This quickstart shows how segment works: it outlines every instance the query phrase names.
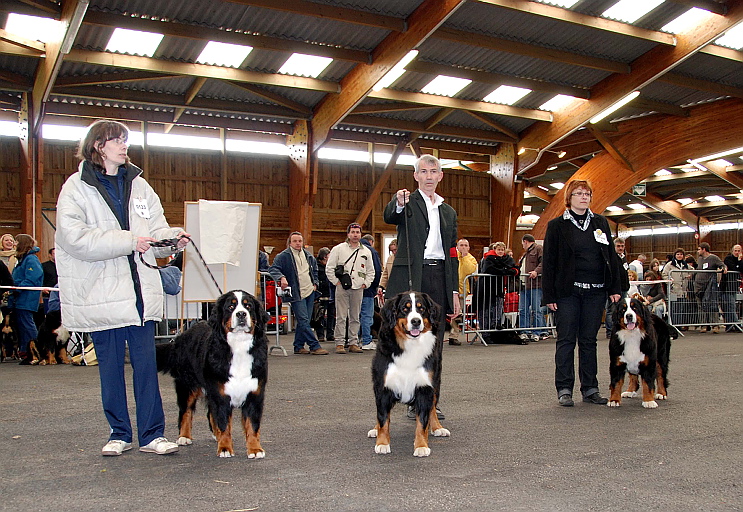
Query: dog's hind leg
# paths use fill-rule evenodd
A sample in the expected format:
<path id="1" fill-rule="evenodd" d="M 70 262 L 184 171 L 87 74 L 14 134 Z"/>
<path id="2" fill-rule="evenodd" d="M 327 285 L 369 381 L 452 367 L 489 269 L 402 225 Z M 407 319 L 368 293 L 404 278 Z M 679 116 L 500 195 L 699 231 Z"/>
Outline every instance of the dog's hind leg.
<path id="1" fill-rule="evenodd" d="M 242 408 L 242 413 L 243 427 L 246 443 L 247 457 L 250 459 L 260 459 L 265 457 L 265 452 L 262 447 L 260 441 L 260 425 L 263 409 L 263 397 L 257 393 L 249 393 L 245 403 Z"/>
<path id="2" fill-rule="evenodd" d="M 450 437 L 451 435 L 450 431 L 442 426 L 438 418 L 436 410 L 437 401 L 435 398 L 434 404 L 429 414 L 429 429 L 432 434 L 436 437 Z"/>
<path id="3" fill-rule="evenodd" d="M 433 387 L 418 387 L 416 391 L 415 407 L 416 411 L 416 426 L 414 446 L 414 456 L 419 457 L 424 457 L 429 456 L 431 451 L 428 445 L 429 423 L 431 417 L 436 417 L 435 402 L 436 393 Z"/>
<path id="4" fill-rule="evenodd" d="M 179 409 L 179 417 L 178 421 L 179 431 L 179 437 L 176 443 L 181 446 L 191 445 L 193 441 L 192 427 L 194 414 L 197 401 L 202 394 L 201 389 L 191 390 L 185 385 L 176 381 L 176 392 Z"/>
<path id="5" fill-rule="evenodd" d="M 657 408 L 658 406 L 657 402 L 655 402 L 655 386 L 656 368 L 657 364 L 653 361 L 652 363 L 646 358 L 640 366 L 640 370 L 642 381 L 642 389 L 643 399 L 642 406 L 645 408 Z"/>
<path id="6" fill-rule="evenodd" d="M 623 385 L 624 383 L 625 371 L 623 367 L 620 372 L 616 377 L 612 377 L 612 381 L 610 385 L 610 393 L 609 402 L 606 404 L 610 407 L 619 407 L 621 404 L 621 398 L 626 395 L 622 391 Z M 619 372 L 619 369 L 615 369 L 611 371 Z M 630 379 L 633 377 L 630 375 Z"/>
<path id="7" fill-rule="evenodd" d="M 657 363 L 656 378 L 656 390 L 655 399 L 660 400 L 667 400 L 667 384 L 666 373 L 663 368 L 660 362 Z"/>
<path id="8" fill-rule="evenodd" d="M 226 424 L 225 429 L 220 429 L 213 412 L 211 412 L 209 417 L 212 430 L 217 441 L 217 455 L 222 458 L 234 457 L 231 429 L 232 425 L 232 421 L 231 407 L 227 413 Z M 229 404 L 226 405 L 230 408 Z"/>

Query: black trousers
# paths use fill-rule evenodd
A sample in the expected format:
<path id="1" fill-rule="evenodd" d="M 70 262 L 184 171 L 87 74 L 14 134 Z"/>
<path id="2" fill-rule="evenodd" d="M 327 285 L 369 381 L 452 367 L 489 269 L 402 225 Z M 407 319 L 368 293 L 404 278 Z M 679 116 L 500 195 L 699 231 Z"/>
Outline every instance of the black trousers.
<path id="1" fill-rule="evenodd" d="M 442 343 L 444 338 L 446 313 L 450 299 L 447 295 L 446 288 L 446 283 L 445 266 L 443 260 L 435 265 L 424 264 L 422 275 L 421 292 L 428 294 L 434 302 L 440 306 L 439 325 L 439 329 L 437 335 L 437 342 Z"/>

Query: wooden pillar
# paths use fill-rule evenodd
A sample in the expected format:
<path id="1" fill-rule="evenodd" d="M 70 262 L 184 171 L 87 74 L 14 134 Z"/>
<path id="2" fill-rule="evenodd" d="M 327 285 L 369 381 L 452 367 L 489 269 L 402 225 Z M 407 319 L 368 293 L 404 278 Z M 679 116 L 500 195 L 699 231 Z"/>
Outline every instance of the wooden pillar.
<path id="1" fill-rule="evenodd" d="M 43 142 L 40 136 L 40 130 L 35 129 L 33 122 L 33 108 L 31 98 L 28 93 L 23 93 L 19 118 L 21 129 L 20 141 L 21 153 L 20 191 L 21 195 L 21 231 L 36 238 L 41 232 L 40 226 L 41 218 L 41 185 L 39 181 L 40 173 L 40 156 L 43 152 Z"/>
<path id="2" fill-rule="evenodd" d="M 509 242 L 507 242 L 508 246 L 514 251 L 514 257 L 517 261 L 523 252 L 523 248 L 521 242 L 522 235 L 516 230 L 518 218 L 522 215 L 524 203 L 524 191 L 526 187 L 525 181 L 514 182 L 513 190 L 511 214 L 511 220 L 509 228 Z"/>
<path id="3" fill-rule="evenodd" d="M 501 144 L 496 155 L 490 156 L 490 170 L 488 171 L 491 176 L 491 204 L 490 235 L 491 241 L 502 241 L 509 245 L 515 229 L 515 222 L 520 212 L 513 211 L 514 201 L 513 197 L 514 191 L 514 172 L 515 164 L 514 160 L 515 152 L 512 144 Z"/>
<path id="4" fill-rule="evenodd" d="M 295 122 L 294 132 L 286 138 L 289 149 L 290 162 L 289 173 L 289 231 L 299 231 L 303 233 L 305 244 L 311 245 L 312 216 L 311 187 L 311 180 L 314 156 L 309 151 L 311 140 L 309 124 L 306 120 L 299 120 Z"/>

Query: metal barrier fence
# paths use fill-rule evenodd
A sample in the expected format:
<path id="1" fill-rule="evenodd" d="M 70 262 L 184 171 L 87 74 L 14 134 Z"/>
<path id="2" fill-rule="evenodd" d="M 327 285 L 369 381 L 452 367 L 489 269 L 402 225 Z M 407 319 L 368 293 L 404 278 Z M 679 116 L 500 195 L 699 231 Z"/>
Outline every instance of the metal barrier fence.
<path id="1" fill-rule="evenodd" d="M 470 344 L 478 340 L 485 345 L 489 345 L 486 334 L 501 332 L 519 332 L 522 338 L 544 337 L 555 330 L 551 314 L 546 307 L 541 306 L 541 289 L 530 288 L 523 283 L 521 278 L 516 276 L 503 276 L 487 274 L 471 274 L 465 278 L 464 284 L 465 304 L 463 311 L 462 330 Z M 469 334 L 474 334 L 474 340 L 469 340 Z"/>
<path id="2" fill-rule="evenodd" d="M 730 271 L 724 273 L 714 270 L 674 270 L 670 272 L 671 282 L 668 286 L 668 321 L 673 327 L 720 326 L 733 326 L 743 332 L 741 325 L 741 307 L 743 303 L 743 293 L 741 293 L 741 276 L 738 272 Z"/>

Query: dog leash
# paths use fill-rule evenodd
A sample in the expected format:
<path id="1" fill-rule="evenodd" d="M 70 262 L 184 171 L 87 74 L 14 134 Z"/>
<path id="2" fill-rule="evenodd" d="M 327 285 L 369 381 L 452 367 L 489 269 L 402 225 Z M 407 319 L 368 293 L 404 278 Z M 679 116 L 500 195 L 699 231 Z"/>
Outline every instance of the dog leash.
<path id="1" fill-rule="evenodd" d="M 404 214 L 404 218 L 406 241 L 406 248 L 408 265 L 408 282 L 409 286 L 408 289 L 412 291 L 412 269 L 410 255 L 409 235 L 408 224 L 409 208 L 408 208 L 410 197 L 410 193 L 408 193 L 408 202 L 404 203 L 405 207 Z M 409 214 L 412 215 L 412 213 Z"/>
<path id="2" fill-rule="evenodd" d="M 177 245 L 181 237 L 182 238 L 187 238 L 193 247 L 219 293 L 221 295 L 223 294 L 222 290 L 201 253 L 198 247 L 190 237 L 183 236 L 170 239 L 166 239 L 154 242 L 149 242 L 152 247 L 168 247 L 177 251 Z M 146 267 L 157 270 L 166 268 L 166 266 L 151 265 L 143 259 L 143 253 L 139 253 L 140 260 Z"/>

